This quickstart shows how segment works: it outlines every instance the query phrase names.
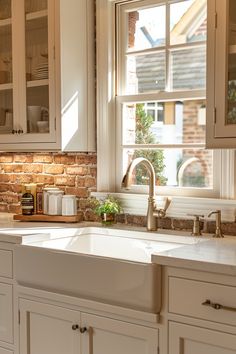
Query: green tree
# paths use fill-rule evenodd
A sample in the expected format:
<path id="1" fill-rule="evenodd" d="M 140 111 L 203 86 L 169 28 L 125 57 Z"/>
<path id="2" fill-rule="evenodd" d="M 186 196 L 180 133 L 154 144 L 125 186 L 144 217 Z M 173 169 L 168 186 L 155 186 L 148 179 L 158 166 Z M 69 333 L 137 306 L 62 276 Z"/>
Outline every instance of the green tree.
<path id="1" fill-rule="evenodd" d="M 153 119 L 151 115 L 149 115 L 145 112 L 143 104 L 137 104 L 136 107 L 136 132 L 135 130 L 136 135 L 135 144 L 156 144 L 158 143 L 154 135 L 151 131 L 151 127 L 153 123 Z M 152 164 L 154 168 L 156 174 L 157 184 L 162 185 L 166 185 L 167 180 L 163 175 L 163 171 L 165 167 L 163 150 L 160 149 L 156 150 L 146 150 L 135 150 L 133 158 L 143 157 L 149 160 Z M 144 166 L 138 166 L 136 169 L 136 184 L 147 184 L 148 178 L 148 173 Z"/>

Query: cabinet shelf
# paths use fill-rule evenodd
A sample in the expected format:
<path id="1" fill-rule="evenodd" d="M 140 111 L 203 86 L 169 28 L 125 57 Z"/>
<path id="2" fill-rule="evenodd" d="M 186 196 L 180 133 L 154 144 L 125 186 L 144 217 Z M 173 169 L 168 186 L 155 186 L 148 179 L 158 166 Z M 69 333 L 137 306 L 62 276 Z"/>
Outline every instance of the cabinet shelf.
<path id="1" fill-rule="evenodd" d="M 6 19 L 0 20 L 0 27 L 10 26 L 12 23 L 12 22 L 11 18 Z"/>
<path id="2" fill-rule="evenodd" d="M 29 13 L 26 15 L 26 21 L 27 21 L 43 18 L 48 16 L 48 11 L 46 10 L 42 10 L 40 11 Z"/>
<path id="3" fill-rule="evenodd" d="M 236 45 L 230 45 L 229 49 L 229 53 L 232 54 L 236 54 Z"/>
<path id="4" fill-rule="evenodd" d="M 0 84 L 0 91 L 10 90 L 13 89 L 13 84 L 11 83 L 7 83 L 5 84 Z"/>
<path id="5" fill-rule="evenodd" d="M 34 87 L 45 86 L 49 85 L 49 81 L 48 79 L 45 79 L 41 80 L 36 80 L 28 81 L 27 83 L 27 87 Z"/>

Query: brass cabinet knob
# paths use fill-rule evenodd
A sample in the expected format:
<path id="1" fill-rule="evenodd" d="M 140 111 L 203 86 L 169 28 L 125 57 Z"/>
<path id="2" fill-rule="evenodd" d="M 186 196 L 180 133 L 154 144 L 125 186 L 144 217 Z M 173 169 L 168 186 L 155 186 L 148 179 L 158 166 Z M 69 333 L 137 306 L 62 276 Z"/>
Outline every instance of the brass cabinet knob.
<path id="1" fill-rule="evenodd" d="M 79 329 L 79 325 L 77 324 L 73 324 L 72 326 L 72 330 L 78 330 Z"/>

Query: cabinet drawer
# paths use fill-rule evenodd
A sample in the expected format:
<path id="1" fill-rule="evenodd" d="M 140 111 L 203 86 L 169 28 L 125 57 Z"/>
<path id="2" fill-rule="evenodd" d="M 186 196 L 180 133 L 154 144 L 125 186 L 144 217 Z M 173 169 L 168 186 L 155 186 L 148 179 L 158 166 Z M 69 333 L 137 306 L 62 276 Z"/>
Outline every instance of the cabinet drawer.
<path id="1" fill-rule="evenodd" d="M 12 251 L 4 250 L 0 249 L 0 277 L 11 278 L 13 277 L 13 262 Z"/>
<path id="2" fill-rule="evenodd" d="M 185 279 L 174 277 L 169 277 L 169 311 L 170 313 L 182 315 L 226 324 L 236 325 L 236 287 L 234 287 L 199 281 Z M 227 310 L 223 308 L 216 309 L 202 304 L 207 300 L 210 300 L 214 304 L 219 304 L 230 308 Z"/>

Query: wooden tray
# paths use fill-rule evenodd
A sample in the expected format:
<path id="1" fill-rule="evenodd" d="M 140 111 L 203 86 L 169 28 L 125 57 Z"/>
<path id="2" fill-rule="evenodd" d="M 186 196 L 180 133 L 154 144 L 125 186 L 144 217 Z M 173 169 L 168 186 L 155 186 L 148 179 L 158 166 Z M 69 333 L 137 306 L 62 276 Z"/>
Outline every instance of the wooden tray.
<path id="1" fill-rule="evenodd" d="M 15 214 L 13 217 L 14 220 L 23 221 L 46 222 L 56 222 L 73 223 L 81 221 L 81 216 L 78 215 L 74 216 L 55 216 L 39 214 L 29 215 Z"/>

